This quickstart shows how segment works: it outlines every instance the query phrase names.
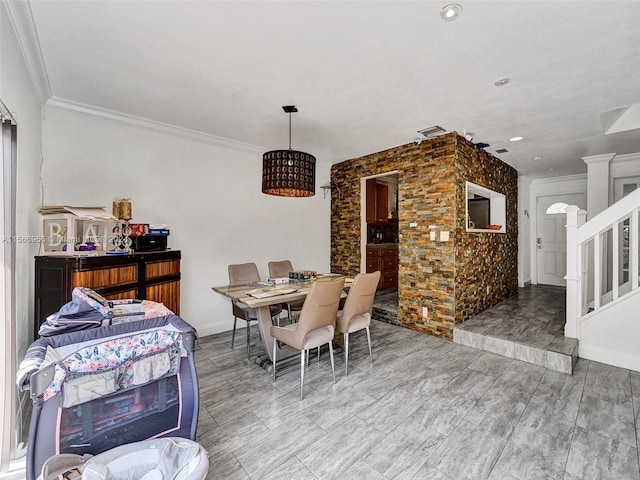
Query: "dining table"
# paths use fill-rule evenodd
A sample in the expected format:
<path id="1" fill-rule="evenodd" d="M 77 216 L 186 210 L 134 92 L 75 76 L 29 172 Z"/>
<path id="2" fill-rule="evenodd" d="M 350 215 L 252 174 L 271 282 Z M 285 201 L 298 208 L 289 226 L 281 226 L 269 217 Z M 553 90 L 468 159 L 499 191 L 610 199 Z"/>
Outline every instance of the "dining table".
<path id="1" fill-rule="evenodd" d="M 272 325 L 271 306 L 305 299 L 313 283 L 325 279 L 338 277 L 343 275 L 328 273 L 330 274 L 318 274 L 308 280 L 292 280 L 288 283 L 273 285 L 263 282 L 240 285 L 230 285 L 215 287 L 211 287 L 213 291 L 227 298 L 244 306 L 256 309 L 258 326 L 264 351 L 272 363 L 273 338 L 270 334 L 270 329 Z M 277 361 L 299 354 L 301 352 L 288 345 L 277 342 Z M 344 299 L 354 278 L 345 278 L 345 291 L 341 294 Z"/>

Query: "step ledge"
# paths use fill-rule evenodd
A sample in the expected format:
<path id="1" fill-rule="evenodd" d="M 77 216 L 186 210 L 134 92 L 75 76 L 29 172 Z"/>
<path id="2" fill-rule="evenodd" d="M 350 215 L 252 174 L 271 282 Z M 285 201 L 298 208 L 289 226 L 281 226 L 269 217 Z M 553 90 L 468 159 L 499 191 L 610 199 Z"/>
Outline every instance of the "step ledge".
<path id="1" fill-rule="evenodd" d="M 454 327 L 454 332 L 453 339 L 454 343 L 475 348 L 492 353 L 537 365 L 555 371 L 571 375 L 573 371 L 573 367 L 577 360 L 577 355 L 571 355 L 521 344 L 514 341 L 502 339 L 468 331 Z M 573 351 L 577 353 L 577 346 Z"/>

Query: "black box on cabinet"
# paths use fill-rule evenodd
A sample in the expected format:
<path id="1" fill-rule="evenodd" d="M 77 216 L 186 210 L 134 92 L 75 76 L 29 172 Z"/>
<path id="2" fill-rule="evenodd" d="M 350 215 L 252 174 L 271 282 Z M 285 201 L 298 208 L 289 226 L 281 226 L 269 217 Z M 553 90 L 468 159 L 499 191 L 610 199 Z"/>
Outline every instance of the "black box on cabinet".
<path id="1" fill-rule="evenodd" d="M 132 241 L 132 249 L 137 252 L 158 251 L 167 250 L 167 236 L 144 235 L 142 236 L 137 236 L 131 237 Z"/>

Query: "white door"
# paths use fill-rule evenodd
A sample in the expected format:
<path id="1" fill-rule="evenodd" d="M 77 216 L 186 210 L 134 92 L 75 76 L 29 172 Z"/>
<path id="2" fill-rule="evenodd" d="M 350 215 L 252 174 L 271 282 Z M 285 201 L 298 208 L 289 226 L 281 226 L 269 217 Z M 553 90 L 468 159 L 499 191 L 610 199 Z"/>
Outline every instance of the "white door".
<path id="1" fill-rule="evenodd" d="M 537 274 L 538 284 L 565 286 L 566 264 L 566 213 L 562 210 L 562 205 L 577 205 L 584 209 L 584 194 L 567 194 L 538 197 L 536 210 L 537 220 L 536 230 Z"/>

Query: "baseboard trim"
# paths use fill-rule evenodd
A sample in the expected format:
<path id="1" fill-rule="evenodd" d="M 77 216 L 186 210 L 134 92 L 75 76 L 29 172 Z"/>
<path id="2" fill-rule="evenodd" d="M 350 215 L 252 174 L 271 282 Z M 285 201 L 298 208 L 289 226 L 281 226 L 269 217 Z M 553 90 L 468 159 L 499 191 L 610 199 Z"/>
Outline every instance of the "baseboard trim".
<path id="1" fill-rule="evenodd" d="M 199 337 L 203 337 L 232 330 L 233 324 L 233 319 L 232 318 L 230 322 L 226 321 L 223 323 L 218 323 L 203 325 L 205 326 L 200 325 L 196 326 L 196 329 Z"/>
<path id="2" fill-rule="evenodd" d="M 640 372 L 640 356 L 634 355 L 628 355 L 619 353 L 593 346 L 585 345 L 580 341 L 578 348 L 578 354 L 580 358 L 591 360 L 610 365 L 635 371 Z"/>

